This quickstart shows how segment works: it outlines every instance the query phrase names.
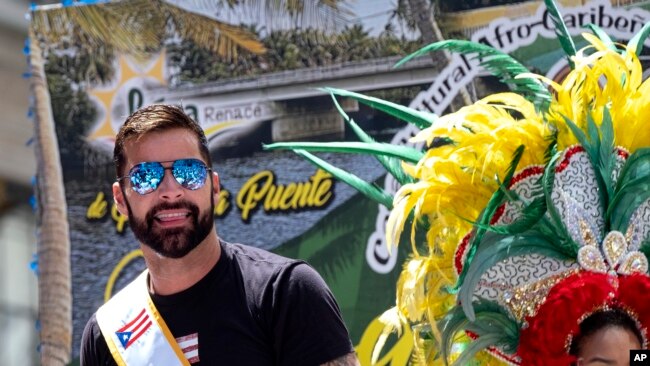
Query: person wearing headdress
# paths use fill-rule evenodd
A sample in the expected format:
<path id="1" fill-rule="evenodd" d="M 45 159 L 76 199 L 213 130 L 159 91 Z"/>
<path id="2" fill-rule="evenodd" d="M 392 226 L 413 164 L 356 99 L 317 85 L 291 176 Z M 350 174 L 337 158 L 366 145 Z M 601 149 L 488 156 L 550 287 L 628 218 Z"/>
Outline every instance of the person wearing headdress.
<path id="1" fill-rule="evenodd" d="M 557 32 L 572 69 L 561 83 L 530 73 L 512 57 L 487 46 L 466 41 L 445 41 L 429 45 L 406 59 L 441 49 L 473 54 L 480 64 L 512 86 L 513 92 L 490 95 L 453 113 L 439 117 L 355 93 L 329 89 L 335 94 L 351 97 L 422 127 L 412 142 L 427 144 L 427 150 L 378 144 L 360 133 L 366 151 L 372 150 L 402 185 L 388 206 L 392 208 L 386 229 L 388 246 L 396 245 L 409 221 L 413 232 L 426 231 L 426 246 L 416 242 L 412 233 L 413 251 L 397 284 L 397 306 L 384 314 L 387 330 L 411 325 L 416 335 L 415 363 L 429 364 L 480 365 L 616 365 L 629 363 L 629 349 L 647 349 L 650 323 L 650 277 L 647 270 L 650 251 L 650 129 L 646 121 L 650 113 L 650 80 L 643 81 L 643 70 L 639 56 L 650 29 L 649 23 L 625 45 L 613 42 L 602 30 L 592 25 L 593 34 L 582 34 L 588 45 L 576 51 L 554 2 L 547 0 L 546 4 L 558 28 Z M 328 169 L 372 198 L 384 203 L 386 193 L 335 169 Z M 271 148 L 317 148 L 299 144 L 271 145 Z M 406 162 L 398 169 L 386 162 L 396 157 Z M 329 165 L 299 150 L 322 168 Z M 358 146 L 348 143 L 348 152 Z"/>

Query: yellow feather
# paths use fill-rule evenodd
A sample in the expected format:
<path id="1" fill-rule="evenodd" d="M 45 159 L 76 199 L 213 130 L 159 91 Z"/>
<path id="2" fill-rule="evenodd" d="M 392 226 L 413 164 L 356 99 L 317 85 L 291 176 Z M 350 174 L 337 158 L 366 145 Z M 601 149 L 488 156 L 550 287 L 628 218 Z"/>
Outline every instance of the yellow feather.
<path id="1" fill-rule="evenodd" d="M 411 141 L 430 143 L 437 137 L 445 137 L 451 140 L 452 144 L 428 149 L 418 164 L 403 164 L 404 171 L 416 179 L 415 183 L 404 185 L 396 194 L 393 209 L 388 220 L 386 230 L 389 247 L 398 243 L 408 217 L 412 213 L 415 220 L 427 219 L 429 226 L 426 236 L 428 253 L 419 253 L 415 241 L 414 226 L 411 235 L 413 255 L 406 263 L 398 281 L 396 308 L 400 315 L 411 323 L 429 325 L 434 339 L 439 337 L 435 324 L 455 303 L 455 297 L 442 290 L 457 281 L 454 257 L 460 242 L 472 229 L 470 222 L 477 220 L 490 198 L 498 188 L 498 181 L 502 181 L 518 146 L 525 146 L 518 169 L 533 165 L 543 165 L 551 136 L 557 134 L 558 149 L 563 149 L 578 142 L 563 118 L 567 118 L 585 131 L 589 114 L 599 126 L 602 122 L 605 108 L 609 109 L 614 127 L 615 143 L 631 152 L 650 145 L 650 129 L 646 127 L 646 119 L 650 112 L 650 81 L 642 81 L 643 72 L 640 61 L 632 49 L 619 53 L 611 50 L 595 36 L 585 34 L 585 39 L 591 44 L 574 55 L 575 67 L 560 84 L 542 76 L 529 74 L 519 76 L 536 78 L 549 85 L 555 92 L 547 115 L 539 115 L 534 105 L 518 94 L 502 93 L 489 96 L 454 113 L 440 117 L 433 125 L 417 134 Z M 436 341 L 419 339 L 416 332 L 416 363 L 441 364 L 431 359 Z M 483 351 L 475 360 L 482 365 L 504 364 Z M 457 341 L 461 344 L 471 341 L 462 337 Z"/>

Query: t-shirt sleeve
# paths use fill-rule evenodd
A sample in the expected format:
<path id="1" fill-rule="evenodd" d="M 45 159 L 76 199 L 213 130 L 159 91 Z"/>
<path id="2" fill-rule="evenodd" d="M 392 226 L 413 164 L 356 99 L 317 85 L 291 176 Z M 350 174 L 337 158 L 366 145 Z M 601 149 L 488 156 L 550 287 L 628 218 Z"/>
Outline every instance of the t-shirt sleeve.
<path id="1" fill-rule="evenodd" d="M 284 269 L 276 279 L 273 300 L 273 342 L 279 365 L 319 365 L 353 352 L 353 348 L 336 300 L 323 280 L 317 272 L 305 263 L 299 262 L 291 265 Z"/>
<path id="2" fill-rule="evenodd" d="M 83 332 L 82 336 L 80 354 L 80 366 L 114 366 L 116 364 L 109 351 L 108 346 L 102 334 L 96 319 L 96 315 L 94 313 L 87 323 Z"/>

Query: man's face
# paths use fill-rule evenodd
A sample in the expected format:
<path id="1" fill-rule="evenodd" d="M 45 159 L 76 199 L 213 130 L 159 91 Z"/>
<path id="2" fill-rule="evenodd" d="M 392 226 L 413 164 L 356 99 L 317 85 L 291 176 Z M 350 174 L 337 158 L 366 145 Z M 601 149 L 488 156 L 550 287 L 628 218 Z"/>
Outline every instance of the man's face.
<path id="1" fill-rule="evenodd" d="M 173 177 L 171 170 L 167 169 L 163 178 L 157 189 L 143 196 L 134 191 L 129 180 L 124 180 L 124 190 L 120 189 L 119 184 L 114 183 L 113 192 L 118 208 L 122 214 L 128 215 L 130 225 L 137 239 L 160 255 L 171 258 L 182 258 L 203 242 L 213 229 L 213 211 L 215 198 L 219 189 L 218 177 L 214 174 L 209 174 L 203 187 L 193 191 L 182 187 Z M 128 141 L 125 145 L 126 161 L 124 175 L 135 165 L 142 162 L 164 162 L 163 167 L 168 167 L 177 159 L 194 158 L 205 162 L 200 153 L 196 137 L 190 131 L 183 129 L 174 129 L 162 132 L 152 132 L 137 140 Z"/>

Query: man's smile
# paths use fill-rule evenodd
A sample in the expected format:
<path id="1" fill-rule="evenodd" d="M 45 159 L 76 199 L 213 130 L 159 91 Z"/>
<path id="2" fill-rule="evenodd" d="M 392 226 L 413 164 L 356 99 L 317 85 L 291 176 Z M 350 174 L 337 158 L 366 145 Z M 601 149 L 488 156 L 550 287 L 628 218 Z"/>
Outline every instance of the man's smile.
<path id="1" fill-rule="evenodd" d="M 172 212 L 166 211 L 158 213 L 154 216 L 155 221 L 162 226 L 166 227 L 179 225 L 180 224 L 184 224 L 191 215 L 191 212 L 187 211 L 180 211 Z"/>

